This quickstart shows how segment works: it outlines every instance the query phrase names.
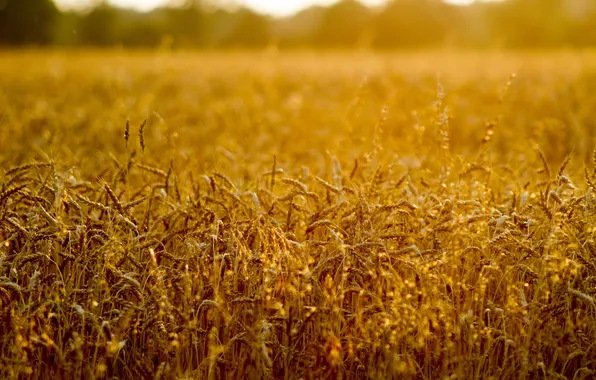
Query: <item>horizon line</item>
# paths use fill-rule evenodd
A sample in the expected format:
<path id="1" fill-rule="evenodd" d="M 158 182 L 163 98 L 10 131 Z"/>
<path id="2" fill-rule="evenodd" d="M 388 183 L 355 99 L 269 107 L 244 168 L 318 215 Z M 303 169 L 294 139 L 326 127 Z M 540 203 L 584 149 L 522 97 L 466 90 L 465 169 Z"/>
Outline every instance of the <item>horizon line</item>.
<path id="1" fill-rule="evenodd" d="M 310 4 L 292 11 L 284 12 L 268 11 L 243 2 L 235 4 L 222 4 L 217 8 L 224 9 L 230 9 L 234 10 L 242 8 L 249 9 L 261 14 L 277 18 L 283 18 L 293 16 L 311 8 L 318 7 L 328 7 L 337 1 L 330 3 L 316 4 Z M 117 4 L 112 0 L 107 2 L 113 7 L 121 9 L 134 11 L 140 13 L 149 13 L 157 9 L 178 6 L 171 4 L 164 0 L 157 4 L 148 7 Z M 61 11 L 85 11 L 93 8 L 94 6 L 91 1 L 87 1 L 88 4 L 81 4 L 81 1 L 76 1 L 76 3 L 68 4 L 68 2 L 73 0 L 55 0 L 54 2 Z M 443 0 L 446 2 L 456 6 L 469 6 L 477 2 L 486 2 L 503 1 L 501 0 Z M 366 2 L 361 0 L 356 0 L 369 8 L 374 8 L 382 6 L 386 1 L 376 4 L 366 4 Z"/>

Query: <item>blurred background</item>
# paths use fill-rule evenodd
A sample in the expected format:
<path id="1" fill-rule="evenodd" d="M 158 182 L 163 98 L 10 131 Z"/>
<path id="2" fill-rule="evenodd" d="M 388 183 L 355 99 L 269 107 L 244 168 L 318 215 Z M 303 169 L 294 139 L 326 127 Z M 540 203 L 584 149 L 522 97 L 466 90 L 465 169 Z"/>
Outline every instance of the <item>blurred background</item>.
<path id="1" fill-rule="evenodd" d="M 367 1 L 347 0 L 340 1 L 274 0 L 219 1 L 215 0 L 127 0 L 102 1 L 92 0 L 0 0 L 0 45 L 6 47 L 24 46 L 165 48 L 180 49 L 226 49 L 269 48 L 292 49 L 348 49 L 407 50 L 451 47 L 469 49 L 540 49 L 583 48 L 596 45 L 596 0 L 496 0 L 492 1 L 440 0 L 371 0 Z"/>

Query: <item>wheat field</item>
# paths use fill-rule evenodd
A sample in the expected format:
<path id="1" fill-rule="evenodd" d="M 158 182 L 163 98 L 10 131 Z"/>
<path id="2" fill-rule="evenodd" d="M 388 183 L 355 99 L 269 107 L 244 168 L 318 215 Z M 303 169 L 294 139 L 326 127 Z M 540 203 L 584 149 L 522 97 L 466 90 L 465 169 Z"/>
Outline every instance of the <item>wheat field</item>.
<path id="1" fill-rule="evenodd" d="M 368 53 L 196 53 L 100 51 L 71 52 L 25 51 L 0 53 L 0 378 L 185 379 L 588 379 L 596 377 L 596 155 L 596 56 L 592 53 L 468 53 L 444 51 L 387 55 Z"/>

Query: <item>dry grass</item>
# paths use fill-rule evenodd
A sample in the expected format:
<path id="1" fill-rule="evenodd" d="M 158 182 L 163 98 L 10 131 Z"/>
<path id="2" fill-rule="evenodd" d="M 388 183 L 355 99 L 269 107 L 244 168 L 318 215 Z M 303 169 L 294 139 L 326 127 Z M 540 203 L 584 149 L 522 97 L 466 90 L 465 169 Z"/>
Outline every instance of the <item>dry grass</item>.
<path id="1" fill-rule="evenodd" d="M 594 147 L 596 57 L 590 55 L 514 56 L 448 54 L 377 57 L 370 55 L 325 57 L 262 55 L 199 56 L 137 53 L 133 55 L 20 52 L 0 56 L 0 161 L 4 170 L 0 200 L 0 378 L 313 378 L 421 378 L 467 378 L 588 379 L 596 375 L 596 229 Z"/>

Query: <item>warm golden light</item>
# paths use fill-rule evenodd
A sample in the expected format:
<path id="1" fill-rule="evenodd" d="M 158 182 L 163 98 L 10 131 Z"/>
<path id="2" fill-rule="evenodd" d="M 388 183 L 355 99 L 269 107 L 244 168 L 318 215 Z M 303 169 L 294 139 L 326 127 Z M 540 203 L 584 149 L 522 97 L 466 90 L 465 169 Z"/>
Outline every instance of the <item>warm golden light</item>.
<path id="1" fill-rule="evenodd" d="M 313 5 L 329 5 L 338 1 L 336 0 L 286 0 L 282 1 L 262 0 L 242 0 L 235 3 L 247 6 L 261 12 L 276 15 L 288 15 Z M 118 6 L 134 8 L 140 10 L 149 10 L 167 3 L 167 0 L 111 0 L 110 3 Z M 82 4 L 90 1 L 72 0 L 55 0 L 59 6 L 68 8 L 85 6 Z M 361 0 L 362 3 L 369 6 L 373 6 L 383 4 L 386 0 Z M 448 2 L 455 4 L 470 4 L 475 0 L 448 0 Z"/>

